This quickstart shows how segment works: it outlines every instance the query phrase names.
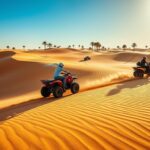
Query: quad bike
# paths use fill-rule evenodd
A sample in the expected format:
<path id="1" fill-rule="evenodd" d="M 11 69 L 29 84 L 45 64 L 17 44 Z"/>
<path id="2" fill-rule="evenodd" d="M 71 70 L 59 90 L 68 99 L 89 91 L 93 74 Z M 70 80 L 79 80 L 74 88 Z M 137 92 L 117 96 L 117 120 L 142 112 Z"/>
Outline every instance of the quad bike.
<path id="1" fill-rule="evenodd" d="M 61 79 L 53 80 L 41 80 L 41 81 L 44 85 L 41 89 L 41 95 L 44 97 L 49 97 L 52 92 L 54 94 L 52 95 L 56 98 L 59 98 L 63 96 L 63 94 L 65 91 L 70 89 L 73 94 L 75 94 L 79 92 L 79 88 L 80 88 L 78 83 L 74 81 L 78 78 L 76 77 L 70 73 L 68 72 L 64 72 L 66 73 L 61 73 L 65 78 L 66 83 L 66 87 L 64 87 L 63 82 Z"/>
<path id="2" fill-rule="evenodd" d="M 137 65 L 137 67 L 133 67 L 134 71 L 133 73 L 134 77 L 143 78 L 145 74 L 148 76 L 150 75 L 150 64 L 147 63 L 146 66 L 141 66 L 140 62 L 138 62 Z"/>
<path id="3" fill-rule="evenodd" d="M 88 56 L 86 56 L 85 58 L 84 56 L 84 61 L 88 61 L 92 59 Z"/>

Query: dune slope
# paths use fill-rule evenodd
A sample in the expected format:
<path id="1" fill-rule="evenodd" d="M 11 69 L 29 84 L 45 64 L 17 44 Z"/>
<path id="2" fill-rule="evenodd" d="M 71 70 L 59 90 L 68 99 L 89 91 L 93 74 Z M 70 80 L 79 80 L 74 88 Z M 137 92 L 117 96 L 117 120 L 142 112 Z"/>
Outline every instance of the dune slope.
<path id="1" fill-rule="evenodd" d="M 123 82 L 121 81 L 132 79 L 132 66 L 146 54 L 142 53 L 121 52 L 119 53 L 94 53 L 70 49 L 51 49 L 46 51 L 6 51 L 0 52 L 0 86 L 1 84 L 0 93 L 0 150 L 14 150 L 41 149 L 45 150 L 50 149 L 70 150 L 77 149 L 82 150 L 86 149 L 103 150 L 103 149 L 114 150 L 120 149 L 121 150 L 150 150 L 149 140 L 150 142 L 150 93 L 148 89 L 150 89 L 150 83 L 148 79 L 136 80 L 129 82 Z M 78 81 L 81 87 L 81 92 L 75 95 L 71 95 L 68 91 L 62 99 L 56 99 L 52 97 L 47 99 L 41 98 L 40 91 L 41 86 L 40 79 L 51 79 L 55 68 L 49 64 L 63 62 L 65 65 L 65 69 L 70 71 L 78 76 Z M 93 59 L 84 63 L 83 58 L 88 55 Z M 97 87 L 109 85 L 111 85 L 106 87 L 100 88 Z M 112 85 L 112 83 L 119 83 L 115 85 Z M 87 89 L 95 89 L 93 90 L 87 91 Z"/>
<path id="2" fill-rule="evenodd" d="M 52 79 L 55 67 L 50 66 L 50 64 L 55 63 L 63 62 L 65 65 L 65 69 L 76 75 L 77 75 L 79 84 L 80 82 L 81 91 L 94 88 L 103 85 L 108 84 L 114 80 L 122 80 L 130 78 L 130 74 L 131 70 L 129 69 L 130 65 L 124 63 L 119 61 L 119 63 L 113 58 L 118 54 L 109 54 L 111 55 L 103 54 L 93 53 L 76 50 L 64 49 L 50 49 L 52 50 L 40 51 L 30 51 L 32 52 L 18 51 L 13 52 L 11 51 L 6 51 L 0 52 L 0 72 L 1 76 L 0 80 L 0 84 L 2 88 L 0 90 L 0 108 L 4 108 L 13 104 L 21 103 L 21 102 L 40 97 L 40 90 L 42 86 L 40 80 L 45 79 Z M 81 61 L 86 55 L 91 55 L 92 61 L 82 62 Z"/>
<path id="3" fill-rule="evenodd" d="M 0 62 L 0 70 L 1 76 L 0 81 L 1 85 L 0 96 L 1 99 L 15 96 L 20 95 L 23 93 L 27 93 L 31 91 L 33 91 L 37 88 L 38 84 L 37 84 L 40 79 L 44 78 L 44 75 L 50 75 L 50 73 L 46 67 L 44 65 L 36 63 L 30 62 L 17 61 L 11 58 L 7 58 L 9 59 L 2 61 L 4 62 Z"/>
<path id="4" fill-rule="evenodd" d="M 101 150 L 105 149 L 114 150 L 120 149 L 131 150 L 135 149 L 146 150 L 150 149 L 150 101 L 148 98 L 150 94 L 147 89 L 150 89 L 150 85 L 146 78 L 144 79 L 111 86 L 99 89 L 89 91 L 75 95 L 71 95 L 58 100 L 51 99 L 39 99 L 5 109 L 0 111 L 0 118 L 3 118 L 0 127 L 0 150 L 13 149 L 62 149 L 66 150 L 79 149 L 88 149 Z"/>

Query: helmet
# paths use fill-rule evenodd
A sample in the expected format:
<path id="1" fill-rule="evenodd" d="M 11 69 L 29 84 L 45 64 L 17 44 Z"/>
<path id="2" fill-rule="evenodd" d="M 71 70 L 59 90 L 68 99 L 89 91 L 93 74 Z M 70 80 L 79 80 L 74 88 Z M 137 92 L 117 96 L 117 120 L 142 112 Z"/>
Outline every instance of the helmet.
<path id="1" fill-rule="evenodd" d="M 59 67 L 62 67 L 63 69 L 64 65 L 63 63 L 59 63 Z"/>
<path id="2" fill-rule="evenodd" d="M 143 59 L 146 59 L 146 56 L 144 56 Z"/>

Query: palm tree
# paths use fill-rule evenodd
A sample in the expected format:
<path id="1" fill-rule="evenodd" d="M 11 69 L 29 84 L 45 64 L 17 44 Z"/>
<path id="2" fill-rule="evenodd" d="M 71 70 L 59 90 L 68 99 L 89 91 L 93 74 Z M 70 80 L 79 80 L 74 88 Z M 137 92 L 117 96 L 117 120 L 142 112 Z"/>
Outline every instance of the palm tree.
<path id="1" fill-rule="evenodd" d="M 84 50 L 84 46 L 82 44 L 81 49 Z"/>
<path id="2" fill-rule="evenodd" d="M 15 47 L 12 47 L 13 50 L 15 50 Z"/>
<path id="3" fill-rule="evenodd" d="M 5 47 L 8 49 L 11 47 L 8 45 Z"/>
<path id="4" fill-rule="evenodd" d="M 93 50 L 94 50 L 95 43 L 93 42 L 91 42 L 90 45 L 91 45 Z"/>
<path id="5" fill-rule="evenodd" d="M 122 47 L 124 50 L 127 48 L 127 45 L 124 44 Z"/>
<path id="6" fill-rule="evenodd" d="M 120 49 L 120 46 L 117 46 L 117 49 Z"/>
<path id="7" fill-rule="evenodd" d="M 48 48 L 51 48 L 53 46 L 51 45 L 53 44 L 49 43 L 47 44 Z"/>
<path id="8" fill-rule="evenodd" d="M 55 48 L 58 46 L 54 45 L 54 49 Z"/>
<path id="9" fill-rule="evenodd" d="M 81 45 L 78 45 L 78 46 L 80 50 Z"/>
<path id="10" fill-rule="evenodd" d="M 75 46 L 73 43 L 72 47 L 74 48 Z"/>
<path id="11" fill-rule="evenodd" d="M 71 48 L 71 45 L 69 45 L 68 48 Z"/>
<path id="12" fill-rule="evenodd" d="M 137 46 L 137 44 L 135 43 L 132 44 L 133 49 L 135 49 Z"/>
<path id="13" fill-rule="evenodd" d="M 145 48 L 148 49 L 148 46 L 146 44 Z"/>
<path id="14" fill-rule="evenodd" d="M 22 46 L 24 50 L 26 47 L 25 45 Z"/>
<path id="15" fill-rule="evenodd" d="M 41 49 L 41 47 L 38 47 L 38 49 Z"/>
<path id="16" fill-rule="evenodd" d="M 43 41 L 42 45 L 44 45 L 44 49 L 46 50 L 47 42 L 45 41 Z"/>
<path id="17" fill-rule="evenodd" d="M 105 48 L 106 47 L 102 46 L 102 50 L 105 50 Z"/>
<path id="18" fill-rule="evenodd" d="M 96 46 L 97 51 L 100 49 L 101 45 L 99 42 L 95 42 L 97 43 L 94 43 L 95 48 Z"/>

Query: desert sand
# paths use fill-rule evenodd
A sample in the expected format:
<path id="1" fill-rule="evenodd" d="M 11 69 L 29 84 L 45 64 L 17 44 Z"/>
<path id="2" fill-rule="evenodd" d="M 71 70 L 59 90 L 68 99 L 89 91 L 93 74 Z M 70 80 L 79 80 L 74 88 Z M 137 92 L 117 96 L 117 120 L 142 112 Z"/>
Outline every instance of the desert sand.
<path id="1" fill-rule="evenodd" d="M 68 49 L 52 49 L 45 51 L 24 51 L 20 50 L 10 51 L 5 50 L 0 52 L 0 86 L 1 84 L 0 93 L 0 150 L 6 150 L 17 149 L 21 150 L 25 149 L 41 149 L 45 150 L 50 149 L 70 150 L 75 149 L 93 149 L 97 150 L 106 149 L 114 150 L 118 149 L 122 150 L 135 149 L 147 150 L 150 149 L 150 93 L 148 89 L 150 89 L 150 83 L 149 79 L 134 79 L 132 76 L 132 68 L 141 57 L 146 55 L 150 60 L 150 55 L 143 52 L 130 52 L 130 51 L 114 53 L 115 52 L 104 52 L 100 53 Z M 81 87 L 80 93 L 73 95 L 69 92 L 65 93 L 63 98 L 59 99 L 52 98 L 42 98 L 40 94 L 40 89 L 42 85 L 39 80 L 46 79 L 52 79 L 53 73 L 55 68 L 49 65 L 52 63 L 57 63 L 62 61 L 65 65 L 65 68 L 79 77 L 78 81 Z M 93 59 L 91 61 L 83 62 L 82 60 L 84 56 L 89 56 Z"/>

